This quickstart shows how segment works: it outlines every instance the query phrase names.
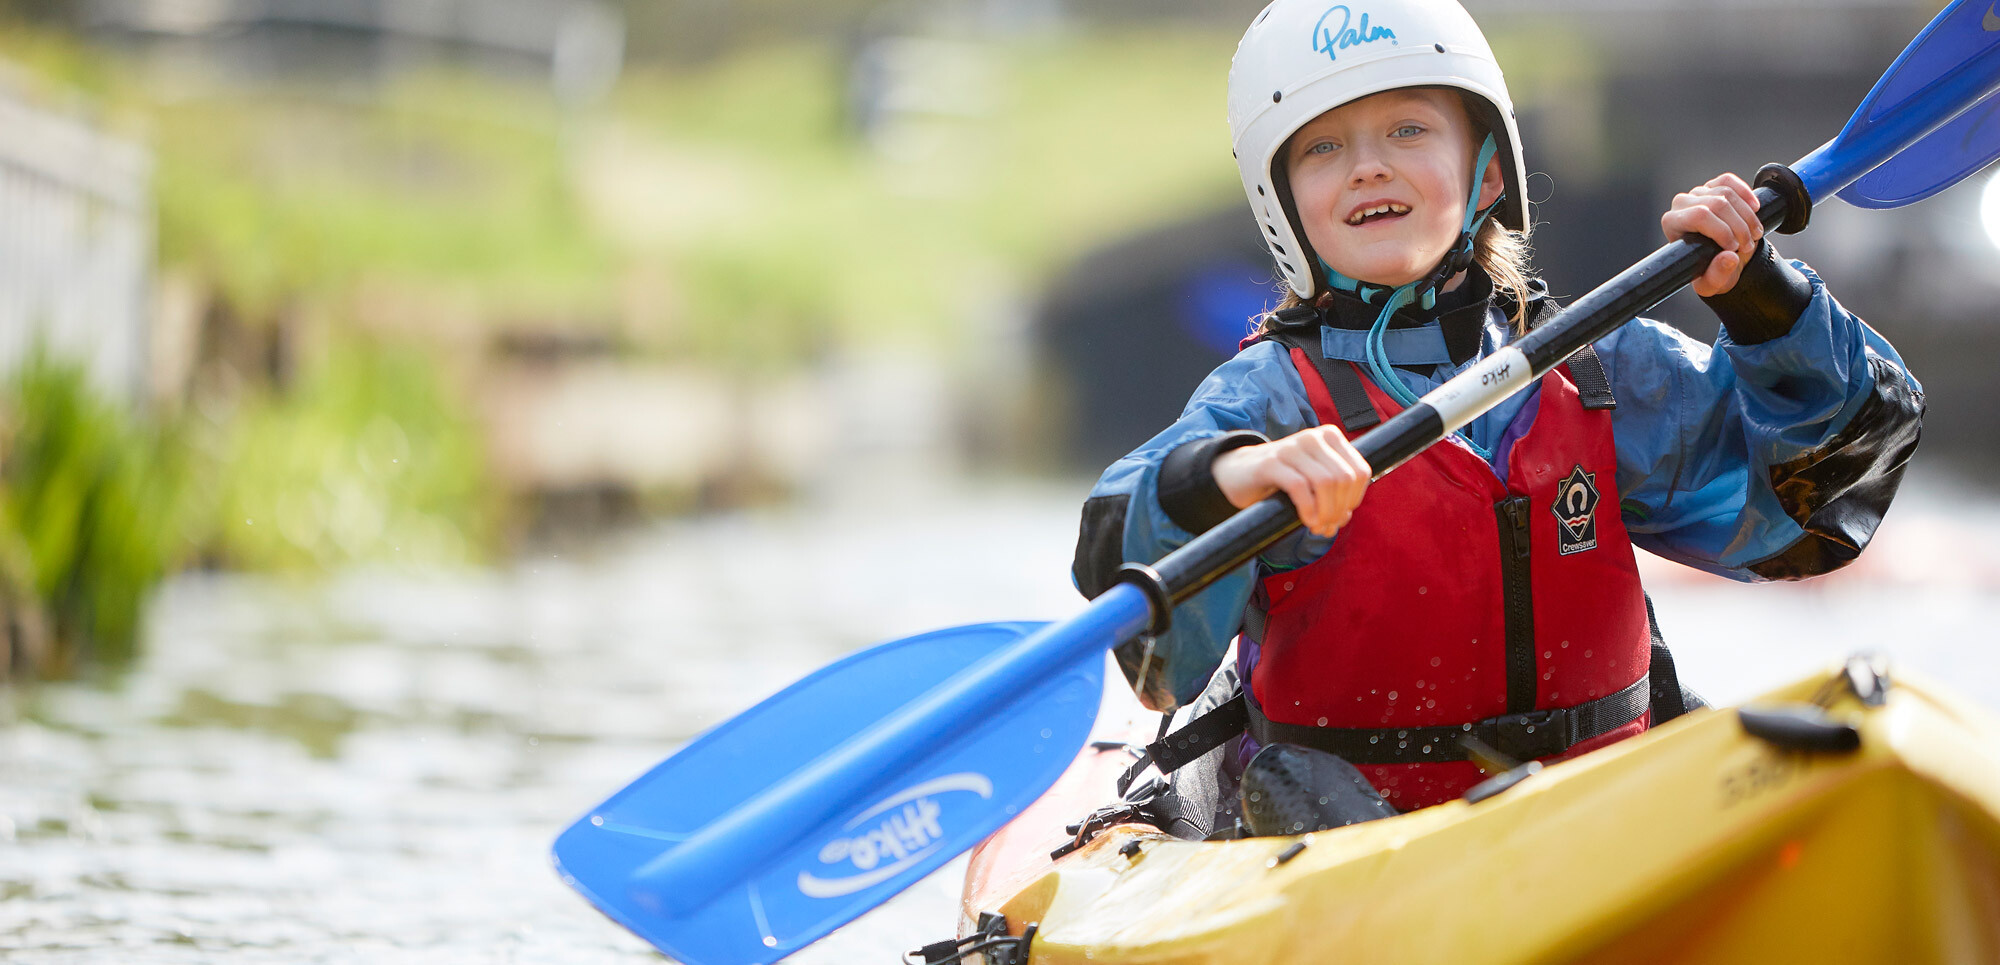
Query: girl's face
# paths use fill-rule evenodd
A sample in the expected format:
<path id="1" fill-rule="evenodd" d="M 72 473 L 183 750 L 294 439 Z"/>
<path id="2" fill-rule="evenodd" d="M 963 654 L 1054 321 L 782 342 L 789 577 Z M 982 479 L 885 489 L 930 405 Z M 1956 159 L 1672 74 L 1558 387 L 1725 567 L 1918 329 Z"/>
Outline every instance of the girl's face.
<path id="1" fill-rule="evenodd" d="M 1471 173 L 1479 145 L 1473 141 L 1473 127 L 1458 96 L 1447 90 L 1416 88 L 1381 92 L 1327 111 L 1294 133 L 1283 149 L 1293 200 L 1310 245 L 1329 266 L 1345 276 L 1380 285 L 1398 286 L 1418 280 L 1435 267 L 1456 241 L 1462 228 Z M 1495 157 L 1481 178 L 1479 207 L 1490 205 L 1502 189 L 1501 166 Z"/>

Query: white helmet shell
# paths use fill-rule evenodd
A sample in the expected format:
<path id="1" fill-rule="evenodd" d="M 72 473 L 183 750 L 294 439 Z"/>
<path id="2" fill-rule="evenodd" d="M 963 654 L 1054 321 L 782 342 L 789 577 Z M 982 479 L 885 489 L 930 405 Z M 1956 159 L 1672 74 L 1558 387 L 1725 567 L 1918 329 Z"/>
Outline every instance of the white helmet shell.
<path id="1" fill-rule="evenodd" d="M 1233 148 L 1247 197 L 1279 267 L 1293 291 L 1308 301 L 1317 295 L 1320 282 L 1297 221 L 1273 176 L 1273 163 L 1290 135 L 1325 111 L 1380 91 L 1417 86 L 1456 88 L 1488 103 L 1503 130 L 1495 130 L 1507 194 L 1494 216 L 1505 226 L 1526 232 L 1528 225 L 1524 166 L 1517 124 L 1499 65 L 1478 25 L 1456 0 L 1274 0 L 1258 16 L 1239 43 L 1229 74 L 1228 112 Z"/>

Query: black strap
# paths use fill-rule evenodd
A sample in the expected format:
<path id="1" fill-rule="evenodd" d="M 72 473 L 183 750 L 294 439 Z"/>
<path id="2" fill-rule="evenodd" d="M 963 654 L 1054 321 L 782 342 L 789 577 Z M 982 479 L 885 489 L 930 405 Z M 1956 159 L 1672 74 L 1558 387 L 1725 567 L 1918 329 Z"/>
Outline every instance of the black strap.
<path id="1" fill-rule="evenodd" d="M 1616 401 L 1593 346 L 1587 344 L 1568 359 L 1571 380 L 1578 388 L 1581 406 L 1587 410 L 1612 409 L 1616 407 Z M 1562 311 L 1562 306 L 1547 294 L 1547 285 L 1538 278 L 1529 282 L 1528 325 L 1530 329 L 1537 327 L 1552 319 Z"/>
<path id="2" fill-rule="evenodd" d="M 1608 410 L 1616 408 L 1616 401 L 1603 370 L 1601 362 L 1592 345 L 1587 344 L 1568 359 L 1569 374 L 1579 393 L 1580 405 L 1587 410 Z"/>
<path id="3" fill-rule="evenodd" d="M 1639 719 L 1650 708 L 1650 678 L 1644 676 L 1616 693 L 1577 706 L 1504 715 L 1464 725 L 1380 729 L 1320 727 L 1277 723 L 1266 718 L 1254 701 L 1245 700 L 1249 733 L 1262 744 L 1283 742 L 1320 749 L 1339 756 L 1355 764 L 1395 764 L 1469 760 L 1460 738 L 1471 736 L 1513 759 L 1526 760 L 1557 755 L 1584 741 L 1606 734 Z"/>
<path id="4" fill-rule="evenodd" d="M 1649 667 L 1651 719 L 1652 726 L 1658 726 L 1693 709 L 1689 704 L 1689 695 L 1679 683 L 1672 655 L 1663 640 L 1649 594 L 1645 598 L 1649 629 L 1651 636 L 1651 654 Z"/>
<path id="5" fill-rule="evenodd" d="M 1234 697 L 1194 719 L 1178 730 L 1147 746 L 1145 755 L 1163 774 L 1170 773 L 1245 732 L 1248 724 L 1247 701 L 1241 692 Z"/>
<path id="6" fill-rule="evenodd" d="M 1649 703 L 1653 712 L 1652 725 L 1657 726 L 1684 714 L 1688 709 L 1685 695 L 1679 683 L 1671 654 L 1666 646 L 1657 642 L 1652 644 L 1649 671 Z"/>
<path id="7" fill-rule="evenodd" d="M 1367 395 L 1359 375 L 1352 364 L 1342 360 L 1327 359 L 1317 353 L 1308 353 L 1313 359 L 1338 413 L 1344 430 L 1351 435 L 1379 424 L 1382 420 Z"/>
<path id="8" fill-rule="evenodd" d="M 1170 773 L 1247 731 L 1262 744 L 1289 743 L 1332 752 L 1355 764 L 1419 763 L 1470 759 L 1458 740 L 1469 735 L 1515 759 L 1524 760 L 1557 755 L 1580 743 L 1628 725 L 1642 716 L 1651 706 L 1651 679 L 1648 675 L 1614 694 L 1573 707 L 1504 715 L 1469 724 L 1387 729 L 1319 727 L 1271 722 L 1243 692 L 1146 748 L 1147 758 L 1163 773 Z"/>
<path id="9" fill-rule="evenodd" d="M 1360 377 L 1354 366 L 1342 360 L 1328 359 L 1324 354 L 1319 335 L 1319 326 L 1315 324 L 1309 328 L 1302 326 L 1277 328 L 1270 336 L 1285 345 L 1299 349 L 1311 360 L 1325 387 L 1339 417 L 1343 429 L 1351 435 L 1379 424 L 1382 420 L 1368 397 Z"/>

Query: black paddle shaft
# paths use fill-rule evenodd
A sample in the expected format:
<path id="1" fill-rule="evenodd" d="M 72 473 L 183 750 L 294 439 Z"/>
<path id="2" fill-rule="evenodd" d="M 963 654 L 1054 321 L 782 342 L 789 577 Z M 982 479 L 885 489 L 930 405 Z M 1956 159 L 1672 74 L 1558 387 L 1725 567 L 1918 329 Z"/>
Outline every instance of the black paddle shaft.
<path id="1" fill-rule="evenodd" d="M 1539 377 L 1588 344 L 1598 340 L 1697 278 L 1722 248 L 1703 236 L 1690 236 L 1668 244 L 1584 296 L 1510 345 L 1526 356 L 1534 376 Z M 1120 579 L 1137 583 L 1157 602 L 1164 596 L 1179 604 L 1243 564 L 1301 525 L 1290 499 L 1280 492 L 1240 511 L 1147 568 L 1128 565 Z M 1421 400 L 1354 441 L 1377 479 L 1443 439 L 1447 434 L 1438 411 Z M 1767 228 L 1803 228 L 1804 217 L 1786 220 L 1795 207 L 1809 213 L 1810 200 L 1789 170 L 1772 164 L 1758 177 L 1759 218 Z M 1479 405 L 1479 411 L 1489 410 L 1512 393 L 1499 390 Z M 1156 635 L 1168 625 L 1169 615 L 1155 612 L 1152 630 Z M 1154 573 L 1159 582 L 1149 587 Z"/>

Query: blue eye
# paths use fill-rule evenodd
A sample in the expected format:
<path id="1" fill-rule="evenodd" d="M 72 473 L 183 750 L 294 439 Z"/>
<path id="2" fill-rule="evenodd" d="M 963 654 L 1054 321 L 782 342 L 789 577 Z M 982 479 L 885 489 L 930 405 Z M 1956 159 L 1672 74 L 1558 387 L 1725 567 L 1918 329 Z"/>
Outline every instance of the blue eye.
<path id="1" fill-rule="evenodd" d="M 1330 142 L 1320 142 L 1309 147 L 1307 153 L 1312 154 L 1323 154 L 1331 152 L 1337 146 Z"/>
<path id="2" fill-rule="evenodd" d="M 1424 129 L 1421 126 L 1413 124 L 1406 124 L 1396 129 L 1391 135 L 1395 137 L 1411 137 L 1423 132 Z"/>

